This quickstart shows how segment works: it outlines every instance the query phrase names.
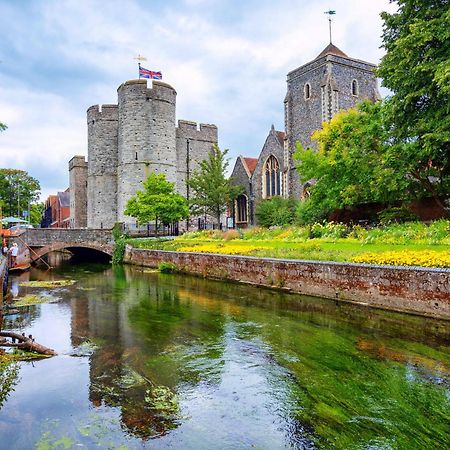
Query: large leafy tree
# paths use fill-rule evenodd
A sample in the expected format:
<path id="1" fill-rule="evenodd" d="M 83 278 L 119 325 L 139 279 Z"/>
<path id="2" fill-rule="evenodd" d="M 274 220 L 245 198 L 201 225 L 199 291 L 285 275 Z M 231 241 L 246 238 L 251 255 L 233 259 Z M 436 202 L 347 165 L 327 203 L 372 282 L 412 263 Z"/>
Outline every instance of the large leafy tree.
<path id="1" fill-rule="evenodd" d="M 168 224 L 188 217 L 189 213 L 189 209 L 187 201 L 184 197 L 175 192 L 175 184 L 166 180 L 165 174 L 158 174 L 152 173 L 143 184 L 144 190 L 136 193 L 137 194 L 128 201 L 124 214 L 136 218 L 140 224 L 155 221 L 157 226 L 160 223 Z"/>
<path id="2" fill-rule="evenodd" d="M 395 14 L 381 13 L 384 21 L 383 37 L 383 47 L 387 50 L 378 69 L 378 76 L 382 77 L 384 85 L 393 91 L 393 95 L 387 100 L 386 118 L 391 127 L 389 131 L 392 145 L 388 148 L 391 165 L 409 176 L 416 183 L 411 185 L 418 194 L 432 195 L 439 204 L 439 197 L 447 195 L 450 191 L 450 12 L 448 0 L 397 0 L 399 8 Z"/>
<path id="3" fill-rule="evenodd" d="M 39 202 L 37 203 L 31 204 L 30 209 L 30 223 L 36 227 L 40 225 L 43 218 L 43 214 L 45 209 L 45 206 L 43 202 Z"/>
<path id="4" fill-rule="evenodd" d="M 295 154 L 301 179 L 305 181 L 315 179 L 309 190 L 310 198 L 300 206 L 301 219 L 307 222 L 325 218 L 327 214 L 336 209 L 367 203 L 376 202 L 388 203 L 393 200 L 397 200 L 405 196 L 408 189 L 409 180 L 403 172 L 396 172 L 389 164 L 386 153 L 388 142 L 388 134 L 382 119 L 383 107 L 381 103 L 373 104 L 369 102 L 363 102 L 354 109 L 340 112 L 329 122 L 324 124 L 322 129 L 315 132 L 312 138 L 318 142 L 318 150 L 298 148 Z"/>
<path id="5" fill-rule="evenodd" d="M 15 169 L 8 169 L 4 168 L 0 170 L 0 200 L 2 208 L 2 212 L 4 216 L 13 216 L 17 215 L 21 216 L 23 211 L 28 211 L 30 204 L 38 200 L 40 192 L 40 186 L 39 181 L 29 175 L 26 171 Z"/>
<path id="6" fill-rule="evenodd" d="M 228 150 L 223 151 L 215 144 L 206 159 L 200 162 L 200 167 L 198 171 L 194 172 L 189 181 L 189 185 L 192 190 L 190 202 L 193 213 L 201 213 L 205 212 L 215 218 L 218 224 L 220 224 L 220 217 L 227 210 L 227 205 L 237 197 L 242 191 L 242 187 L 232 185 L 231 180 L 226 177 L 226 171 L 229 163 L 226 157 Z"/>

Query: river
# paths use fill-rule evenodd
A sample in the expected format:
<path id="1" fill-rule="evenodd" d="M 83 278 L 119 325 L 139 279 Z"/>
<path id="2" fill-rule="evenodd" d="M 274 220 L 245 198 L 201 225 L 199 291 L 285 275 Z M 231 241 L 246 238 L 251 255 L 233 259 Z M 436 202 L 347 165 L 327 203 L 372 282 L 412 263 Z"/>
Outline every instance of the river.
<path id="1" fill-rule="evenodd" d="M 11 280 L 13 296 L 36 295 L 51 296 L 52 302 L 23 308 L 21 314 L 5 316 L 2 328 L 31 333 L 39 343 L 55 349 L 59 355 L 49 359 L 21 363 L 0 392 L 0 446 L 1 450 L 24 449 L 112 448 L 117 449 L 165 448 L 186 449 L 440 449 L 449 448 L 450 438 L 449 408 L 450 404 L 450 330 L 447 322 L 243 285 L 170 274 L 128 266 L 116 268 L 103 264 L 72 264 L 55 256 L 59 260 L 56 269 L 47 272 L 36 268 Z M 26 287 L 20 284 L 28 280 L 73 280 L 74 284 L 58 288 Z"/>

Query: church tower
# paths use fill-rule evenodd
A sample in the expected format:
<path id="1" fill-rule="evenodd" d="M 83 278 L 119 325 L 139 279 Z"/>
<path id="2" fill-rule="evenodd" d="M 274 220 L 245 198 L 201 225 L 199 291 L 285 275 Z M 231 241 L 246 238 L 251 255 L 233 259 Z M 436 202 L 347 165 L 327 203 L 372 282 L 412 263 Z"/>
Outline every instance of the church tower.
<path id="1" fill-rule="evenodd" d="M 288 73 L 287 78 L 287 94 L 284 101 L 285 109 L 286 151 L 286 165 L 288 169 L 287 195 L 298 199 L 302 193 L 301 181 L 295 168 L 293 157 L 297 142 L 301 143 L 304 148 L 315 144 L 311 142 L 311 134 L 322 127 L 322 123 L 330 120 L 338 111 L 348 109 L 365 99 L 375 102 L 380 98 L 374 71 L 376 65 L 350 57 L 334 45 L 330 43 L 314 60 Z"/>

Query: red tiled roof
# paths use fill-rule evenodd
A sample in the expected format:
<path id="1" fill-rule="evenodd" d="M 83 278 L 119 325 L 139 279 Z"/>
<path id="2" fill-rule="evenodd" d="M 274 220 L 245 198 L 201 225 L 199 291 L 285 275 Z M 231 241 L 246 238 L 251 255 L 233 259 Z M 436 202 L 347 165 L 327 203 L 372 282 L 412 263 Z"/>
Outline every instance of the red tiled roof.
<path id="1" fill-rule="evenodd" d="M 258 158 L 242 157 L 251 175 L 253 173 L 256 168 L 258 162 Z"/>
<path id="2" fill-rule="evenodd" d="M 346 54 L 334 45 L 330 43 L 316 58 L 316 59 L 320 58 L 329 54 L 331 54 L 339 56 L 348 57 Z"/>

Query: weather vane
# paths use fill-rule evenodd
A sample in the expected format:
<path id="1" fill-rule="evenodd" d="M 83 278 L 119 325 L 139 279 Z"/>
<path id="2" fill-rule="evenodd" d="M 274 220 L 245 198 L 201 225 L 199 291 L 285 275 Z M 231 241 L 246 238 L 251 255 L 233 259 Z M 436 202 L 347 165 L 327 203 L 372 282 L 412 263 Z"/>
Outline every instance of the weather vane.
<path id="1" fill-rule="evenodd" d="M 139 54 L 135 57 L 134 56 L 134 60 L 137 60 L 138 62 L 139 67 L 141 62 L 142 61 L 147 61 L 147 58 Z"/>
<path id="2" fill-rule="evenodd" d="M 334 10 L 329 10 L 325 12 L 324 13 L 328 15 L 329 25 L 330 45 L 332 42 L 332 37 L 331 26 L 332 20 L 331 16 L 336 14 L 336 11 Z"/>

